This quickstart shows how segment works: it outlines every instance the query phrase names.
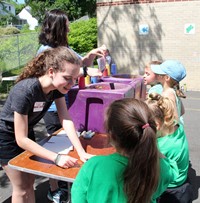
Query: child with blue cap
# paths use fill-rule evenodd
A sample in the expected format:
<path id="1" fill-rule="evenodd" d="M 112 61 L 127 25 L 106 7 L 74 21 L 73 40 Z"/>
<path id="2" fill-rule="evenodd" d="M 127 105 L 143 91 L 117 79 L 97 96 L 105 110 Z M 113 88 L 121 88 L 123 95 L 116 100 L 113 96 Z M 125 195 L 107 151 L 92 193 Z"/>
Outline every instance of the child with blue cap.
<path id="1" fill-rule="evenodd" d="M 180 98 L 186 98 L 186 97 L 181 90 L 178 83 L 186 77 L 186 70 L 184 66 L 177 60 L 167 60 L 162 63 L 163 64 L 157 65 L 151 65 L 151 69 L 154 73 L 158 75 L 158 81 L 162 84 L 163 88 L 162 96 L 170 98 L 173 101 L 176 108 L 175 109 L 175 115 L 178 120 L 183 124 L 183 120 L 182 116 L 185 112 L 184 107 Z"/>
<path id="2" fill-rule="evenodd" d="M 148 86 L 146 87 L 150 86 L 150 88 L 148 88 L 147 92 L 147 96 L 151 93 L 155 93 L 155 92 L 159 94 L 161 94 L 163 90 L 163 87 L 162 86 L 157 80 L 158 75 L 154 73 L 151 69 L 151 65 L 159 65 L 163 62 L 157 61 L 153 61 L 149 62 L 149 63 L 145 65 L 143 79 L 144 77 L 144 85 Z"/>

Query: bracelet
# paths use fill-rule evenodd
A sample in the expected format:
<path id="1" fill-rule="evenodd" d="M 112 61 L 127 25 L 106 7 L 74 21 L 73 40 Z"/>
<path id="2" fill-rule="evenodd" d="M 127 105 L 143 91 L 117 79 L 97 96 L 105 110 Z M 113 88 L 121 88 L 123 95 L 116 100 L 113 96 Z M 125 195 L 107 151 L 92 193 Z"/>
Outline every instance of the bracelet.
<path id="1" fill-rule="evenodd" d="M 57 166 L 58 166 L 58 162 L 60 161 L 61 155 L 62 154 L 57 154 L 55 161 L 54 161 Z"/>
<path id="2" fill-rule="evenodd" d="M 88 68 L 85 66 L 83 66 L 83 76 L 86 77 L 87 76 L 87 72 Z"/>

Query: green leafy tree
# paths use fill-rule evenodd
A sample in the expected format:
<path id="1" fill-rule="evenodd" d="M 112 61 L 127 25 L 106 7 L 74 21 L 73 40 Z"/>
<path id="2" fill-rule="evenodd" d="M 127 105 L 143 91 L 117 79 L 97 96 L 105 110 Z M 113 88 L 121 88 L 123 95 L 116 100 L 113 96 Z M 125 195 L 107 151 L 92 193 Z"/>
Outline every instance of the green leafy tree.
<path id="1" fill-rule="evenodd" d="M 85 15 L 89 15 L 89 17 L 96 17 L 96 0 L 81 0 L 83 1 L 79 1 L 79 5 L 82 10 L 82 14 Z"/>
<path id="2" fill-rule="evenodd" d="M 25 8 L 26 5 L 24 4 L 16 4 L 15 7 L 16 16 L 17 15 L 21 12 L 23 8 Z"/>
<path id="3" fill-rule="evenodd" d="M 6 26 L 12 23 L 16 18 L 16 16 L 12 15 L 14 14 L 9 13 L 6 15 L 0 15 L 0 26 Z"/>
<path id="4" fill-rule="evenodd" d="M 69 20 L 72 21 L 73 21 L 85 15 L 89 15 L 91 17 L 95 17 L 96 15 L 96 0 L 84 0 L 80 1 L 76 0 L 42 0 L 25 0 L 25 3 L 31 7 L 32 8 L 31 12 L 33 16 L 37 18 L 41 23 L 43 19 L 45 12 L 49 10 L 57 8 L 57 9 L 61 9 L 67 12 Z"/>
<path id="5" fill-rule="evenodd" d="M 38 19 L 39 23 L 41 23 L 44 17 L 45 12 L 51 8 L 51 3 L 49 1 L 45 1 L 31 0 L 25 0 L 25 3 L 31 7 L 31 12 L 32 16 Z"/>
<path id="6" fill-rule="evenodd" d="M 64 0 L 56 0 L 54 4 L 51 7 L 51 9 L 55 9 L 56 8 L 66 11 L 66 12 L 68 15 L 69 20 L 72 21 L 76 20 L 76 19 L 81 17 L 82 13 L 81 12 L 81 8 L 79 6 L 78 1 Z"/>

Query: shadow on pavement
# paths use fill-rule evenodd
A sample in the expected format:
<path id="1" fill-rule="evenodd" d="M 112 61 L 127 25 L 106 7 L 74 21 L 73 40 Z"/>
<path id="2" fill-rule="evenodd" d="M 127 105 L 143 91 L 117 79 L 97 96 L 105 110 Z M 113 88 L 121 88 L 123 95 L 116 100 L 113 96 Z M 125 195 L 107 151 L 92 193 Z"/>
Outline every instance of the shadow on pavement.
<path id="1" fill-rule="evenodd" d="M 0 177 L 0 187 L 1 189 L 5 189 L 6 191 L 6 187 L 7 189 L 10 185 L 10 181 L 5 173 L 1 173 L 2 175 Z M 9 198 L 2 202 L 3 203 L 10 203 L 11 201 L 11 197 L 9 197 Z M 0 167 L 0 171 L 3 171 L 2 167 Z"/>
<path id="2" fill-rule="evenodd" d="M 2 202 L 3 203 L 11 203 L 11 197 L 8 198 L 8 199 Z"/>
<path id="3" fill-rule="evenodd" d="M 49 182 L 48 180 L 44 182 L 39 184 L 37 187 L 36 185 L 35 192 L 36 203 L 49 203 L 52 201 L 48 200 L 47 195 L 47 194 L 49 187 Z"/>
<path id="4" fill-rule="evenodd" d="M 6 188 L 10 183 L 10 182 L 6 174 L 4 172 L 1 177 L 0 175 L 0 187 L 2 188 Z M 3 171 L 2 167 L 0 167 L 0 171 Z"/>
<path id="5" fill-rule="evenodd" d="M 200 176 L 197 176 L 196 173 L 195 169 L 192 168 L 192 164 L 190 162 L 190 166 L 188 171 L 189 179 L 192 185 L 193 189 L 193 200 L 197 200 L 198 198 L 198 191 L 200 187 Z"/>

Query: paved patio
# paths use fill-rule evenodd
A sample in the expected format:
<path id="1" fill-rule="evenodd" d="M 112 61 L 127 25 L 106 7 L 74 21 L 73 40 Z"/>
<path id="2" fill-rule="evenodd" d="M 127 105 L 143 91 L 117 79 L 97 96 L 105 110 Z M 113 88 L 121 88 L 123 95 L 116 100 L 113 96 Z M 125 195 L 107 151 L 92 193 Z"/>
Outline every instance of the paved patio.
<path id="1" fill-rule="evenodd" d="M 190 157 L 191 167 L 189 171 L 189 175 L 191 180 L 192 180 L 192 184 L 194 188 L 194 203 L 200 203 L 199 191 L 200 185 L 200 92 L 195 92 L 188 91 L 186 94 L 187 98 L 183 100 L 184 105 L 186 110 L 184 117 L 185 127 L 186 133 L 188 137 L 190 153 Z M 48 188 L 48 178 L 38 177 L 36 179 L 35 187 L 36 199 L 36 203 L 49 203 L 49 202 L 46 196 Z M 2 169 L 0 167 L 0 203 L 11 203 L 11 187 L 9 181 L 6 176 Z M 41 121 L 36 129 L 39 140 L 45 135 L 45 130 L 43 122 Z M 3 105 L 0 101 L 0 107 Z"/>

